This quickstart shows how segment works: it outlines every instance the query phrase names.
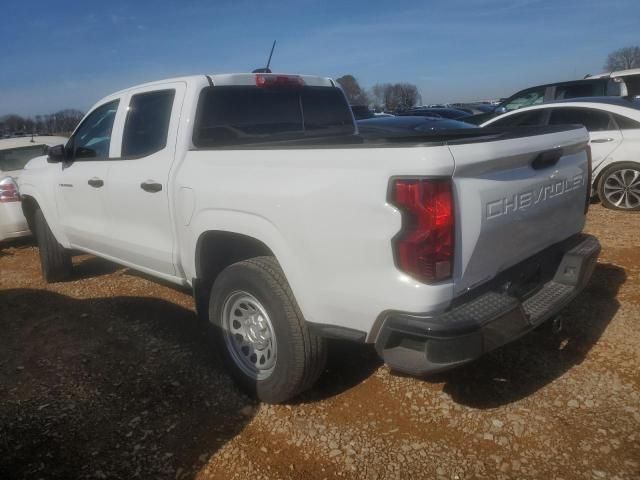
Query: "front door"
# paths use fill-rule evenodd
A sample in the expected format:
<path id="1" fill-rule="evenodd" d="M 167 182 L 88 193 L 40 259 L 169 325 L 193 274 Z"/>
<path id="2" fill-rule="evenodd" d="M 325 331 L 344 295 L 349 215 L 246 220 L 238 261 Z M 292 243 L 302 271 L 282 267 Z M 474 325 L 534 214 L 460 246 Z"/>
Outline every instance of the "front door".
<path id="1" fill-rule="evenodd" d="M 65 161 L 58 166 L 59 170 L 55 184 L 57 205 L 60 225 L 72 246 L 80 249 L 103 254 L 109 242 L 108 218 L 106 208 L 105 184 L 109 168 L 109 158 L 113 126 L 119 103 L 117 99 L 97 107 L 86 117 L 68 142 L 65 149 Z"/>

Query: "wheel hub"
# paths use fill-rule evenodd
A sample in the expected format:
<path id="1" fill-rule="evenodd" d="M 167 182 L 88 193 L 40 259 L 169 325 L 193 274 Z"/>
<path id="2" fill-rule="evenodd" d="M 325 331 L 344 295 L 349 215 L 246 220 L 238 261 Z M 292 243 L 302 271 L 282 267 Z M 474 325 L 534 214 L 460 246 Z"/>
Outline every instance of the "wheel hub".
<path id="1" fill-rule="evenodd" d="M 277 350 L 277 345 L 273 325 L 265 308 L 253 295 L 243 291 L 237 291 L 230 294 L 225 301 L 222 311 L 222 324 L 225 343 L 233 361 L 243 372 L 251 378 L 258 380 L 268 377 L 275 367 Z"/>
<path id="2" fill-rule="evenodd" d="M 613 172 L 605 179 L 604 186 L 604 192 L 605 196 L 609 202 L 619 208 L 626 209 L 634 209 L 640 207 L 640 171 L 628 168 L 619 170 Z"/>

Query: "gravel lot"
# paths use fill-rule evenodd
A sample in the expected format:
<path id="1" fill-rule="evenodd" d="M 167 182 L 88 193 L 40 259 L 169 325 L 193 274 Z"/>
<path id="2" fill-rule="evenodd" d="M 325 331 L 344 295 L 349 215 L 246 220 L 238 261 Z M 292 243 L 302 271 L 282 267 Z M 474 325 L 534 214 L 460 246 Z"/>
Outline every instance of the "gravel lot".
<path id="1" fill-rule="evenodd" d="M 77 257 L 74 281 L 47 286 L 40 278 L 37 250 L 29 241 L 0 245 L 0 479 L 38 478 L 303 479 L 343 478 L 532 479 L 639 479 L 640 471 L 640 215 L 617 213 L 592 205 L 587 230 L 600 238 L 604 250 L 590 286 L 563 314 L 566 326 L 561 336 L 552 337 L 537 331 L 465 368 L 420 380 L 396 375 L 381 364 L 371 346 L 333 343 L 330 364 L 316 388 L 292 404 L 283 406 L 256 405 L 236 389 L 215 358 L 194 315 L 189 293 L 155 283 L 136 273 L 87 256 Z"/>

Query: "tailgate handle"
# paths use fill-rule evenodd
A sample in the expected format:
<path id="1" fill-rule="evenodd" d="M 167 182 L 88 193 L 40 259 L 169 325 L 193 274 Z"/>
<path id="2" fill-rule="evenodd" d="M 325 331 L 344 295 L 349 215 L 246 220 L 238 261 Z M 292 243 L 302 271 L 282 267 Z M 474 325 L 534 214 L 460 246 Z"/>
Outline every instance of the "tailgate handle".
<path id="1" fill-rule="evenodd" d="M 563 155 L 563 148 L 558 148 L 542 152 L 538 155 L 536 157 L 531 164 L 532 168 L 537 170 L 547 168 L 555 165 L 560 159 Z"/>

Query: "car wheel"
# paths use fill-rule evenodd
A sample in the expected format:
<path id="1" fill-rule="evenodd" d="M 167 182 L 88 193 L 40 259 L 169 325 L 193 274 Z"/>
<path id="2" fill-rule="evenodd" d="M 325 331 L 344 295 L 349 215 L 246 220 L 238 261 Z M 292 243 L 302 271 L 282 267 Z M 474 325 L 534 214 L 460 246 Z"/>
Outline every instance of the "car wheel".
<path id="1" fill-rule="evenodd" d="M 70 252 L 59 244 L 56 239 L 47 223 L 41 210 L 37 209 L 34 214 L 34 220 L 35 234 L 39 250 L 42 274 L 45 281 L 51 283 L 65 280 L 71 276 L 72 270 L 72 264 Z"/>
<path id="2" fill-rule="evenodd" d="M 605 207 L 612 209 L 632 211 L 640 210 L 640 164 L 632 162 L 621 162 L 608 166 L 601 176 L 598 185 L 598 196 Z"/>
<path id="3" fill-rule="evenodd" d="M 287 401 L 312 386 L 323 370 L 326 362 L 326 347 L 324 339 L 313 334 L 308 328 L 283 272 L 274 257 L 257 257 L 228 266 L 217 278 L 211 290 L 209 309 L 209 321 L 213 338 L 225 363 L 241 388 L 248 393 L 267 403 L 279 403 Z"/>

